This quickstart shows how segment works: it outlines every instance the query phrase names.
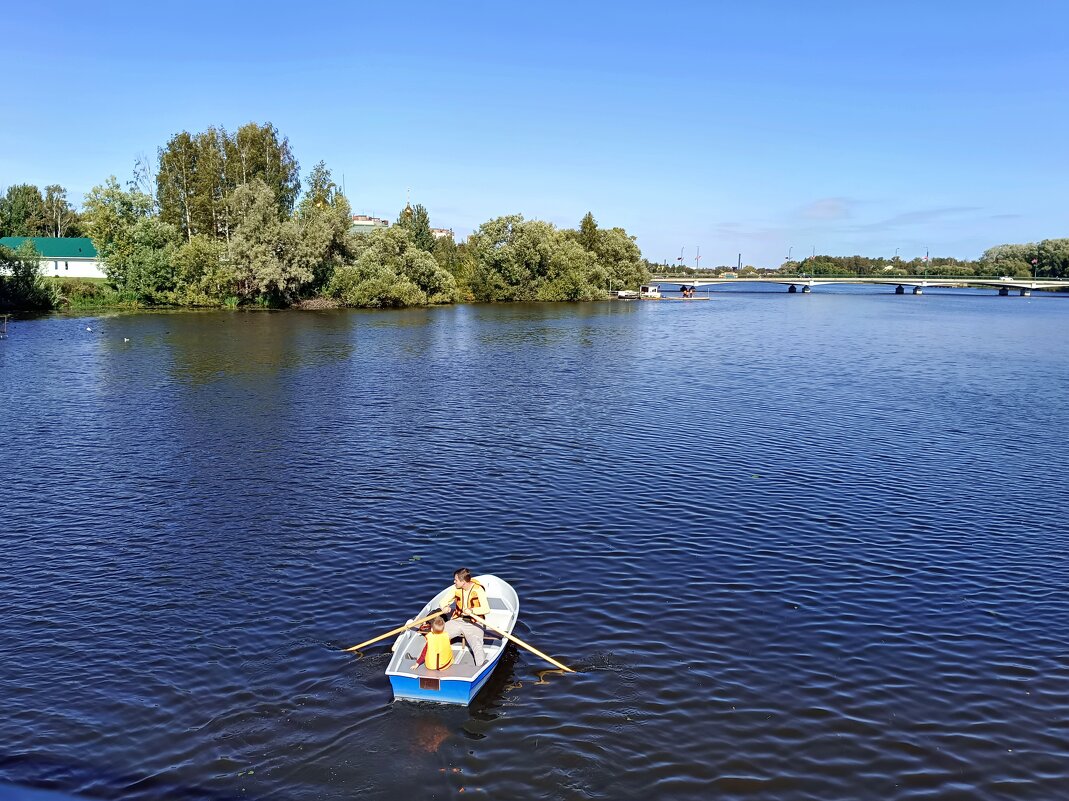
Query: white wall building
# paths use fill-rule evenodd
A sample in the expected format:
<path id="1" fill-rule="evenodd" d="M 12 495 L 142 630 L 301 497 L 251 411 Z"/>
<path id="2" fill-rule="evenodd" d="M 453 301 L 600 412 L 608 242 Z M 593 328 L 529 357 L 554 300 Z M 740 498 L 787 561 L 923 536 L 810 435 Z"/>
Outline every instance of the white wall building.
<path id="1" fill-rule="evenodd" d="M 27 241 L 32 244 L 41 257 L 41 273 L 46 276 L 80 278 L 105 278 L 106 275 L 99 261 L 97 252 L 90 238 L 56 237 L 2 237 L 0 241 L 0 245 L 15 251 Z"/>

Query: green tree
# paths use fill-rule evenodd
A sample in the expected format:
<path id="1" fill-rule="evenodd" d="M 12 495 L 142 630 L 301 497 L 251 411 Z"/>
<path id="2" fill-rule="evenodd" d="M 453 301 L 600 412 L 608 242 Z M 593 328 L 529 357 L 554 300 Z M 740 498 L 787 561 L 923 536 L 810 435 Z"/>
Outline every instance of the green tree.
<path id="1" fill-rule="evenodd" d="M 195 208 L 197 204 L 197 147 L 191 135 L 184 131 L 174 135 L 164 148 L 160 150 L 157 177 L 157 199 L 159 203 L 161 219 L 181 230 L 188 242 L 197 232 L 204 232 L 195 217 Z"/>
<path id="2" fill-rule="evenodd" d="M 409 232 L 416 247 L 428 253 L 433 252 L 436 240 L 432 232 L 428 211 L 422 204 L 418 204 L 414 207 L 407 205 L 400 213 L 396 224 Z"/>
<path id="3" fill-rule="evenodd" d="M 15 251 L 0 245 L 0 308 L 20 310 L 44 310 L 52 308 L 56 305 L 57 299 L 53 283 L 42 276 L 40 266 L 40 255 L 30 242 L 25 242 Z"/>
<path id="4" fill-rule="evenodd" d="M 384 265 L 358 264 L 335 271 L 326 292 L 347 306 L 369 308 L 395 308 L 424 304 L 427 296 L 410 280 L 399 275 Z"/>
<path id="5" fill-rule="evenodd" d="M 985 251 L 981 256 L 978 274 L 991 277 L 1004 275 L 1014 277 L 1029 277 L 1032 273 L 1031 259 L 1036 257 L 1038 246 L 1032 242 L 1025 244 L 1009 244 L 996 246 Z"/>
<path id="6" fill-rule="evenodd" d="M 411 232 L 404 226 L 393 226 L 387 229 L 377 229 L 362 239 L 355 264 L 336 270 L 327 292 L 348 305 L 379 306 L 414 305 L 453 303 L 459 298 L 454 276 L 439 265 L 432 255 L 416 245 Z"/>
<path id="7" fill-rule="evenodd" d="M 1040 277 L 1063 278 L 1069 277 L 1069 238 L 1043 240 L 1039 243 L 1037 259 L 1038 258 L 1037 273 Z"/>
<path id="8" fill-rule="evenodd" d="M 290 149 L 288 141 L 272 126 L 249 123 L 230 135 L 225 129 L 212 127 L 195 135 L 184 131 L 174 135 L 159 153 L 159 168 L 156 178 L 157 196 L 162 220 L 178 227 L 188 242 L 198 233 L 229 240 L 232 228 L 230 195 L 239 187 L 259 178 L 271 189 L 276 201 L 276 215 L 282 220 L 291 214 L 300 189 L 299 166 Z"/>
<path id="9" fill-rule="evenodd" d="M 315 207 L 322 207 L 333 204 L 335 197 L 339 194 L 337 186 L 333 180 L 331 171 L 327 168 L 325 162 L 321 160 L 313 168 L 306 181 L 306 190 L 301 202 L 302 208 Z"/>
<path id="10" fill-rule="evenodd" d="M 346 198 L 332 179 L 332 173 L 321 160 L 313 169 L 308 177 L 306 191 L 294 216 L 299 244 L 300 257 L 310 264 L 314 277 L 309 289 L 318 290 L 328 282 L 335 268 L 355 257 L 355 244 L 350 238 L 351 208 Z"/>
<path id="11" fill-rule="evenodd" d="M 220 240 L 203 234 L 198 234 L 178 247 L 173 258 L 176 286 L 176 302 L 189 305 L 208 306 L 224 302 L 233 294 L 234 277 L 226 257 L 226 244 Z"/>
<path id="12" fill-rule="evenodd" d="M 605 297 L 611 273 L 600 263 L 596 254 L 583 248 L 575 231 L 560 231 L 549 223 L 535 220 L 527 221 L 520 215 L 511 215 L 486 222 L 468 239 L 468 247 L 473 263 L 468 285 L 474 298 L 485 301 L 536 300 L 587 300 Z M 619 247 L 618 234 L 612 234 L 612 244 Z"/>
<path id="13" fill-rule="evenodd" d="M 153 199 L 148 195 L 135 189 L 123 190 L 114 176 L 110 176 L 103 186 L 95 186 L 86 197 L 84 217 L 87 231 L 99 254 L 110 284 L 121 291 L 129 288 L 140 278 L 130 273 L 136 248 L 140 247 L 135 232 L 138 223 L 150 217 L 154 204 Z"/>
<path id="14" fill-rule="evenodd" d="M 224 130 L 210 127 L 205 131 L 197 134 L 193 139 L 196 155 L 196 167 L 194 183 L 194 217 L 199 232 L 228 241 L 230 236 L 231 228 L 229 197 L 234 188 L 226 176 L 226 135 Z"/>
<path id="15" fill-rule="evenodd" d="M 444 269 L 456 276 L 458 270 L 460 258 L 460 251 L 457 244 L 451 236 L 443 236 L 435 239 L 431 253 L 439 265 Z"/>
<path id="16" fill-rule="evenodd" d="M 578 241 L 585 249 L 592 252 L 596 250 L 598 239 L 598 225 L 592 213 L 588 211 L 584 216 L 581 221 L 578 234 Z"/>
<path id="17" fill-rule="evenodd" d="M 606 272 L 613 288 L 637 288 L 648 281 L 651 275 L 634 237 L 630 235 L 623 228 L 618 228 L 596 230 L 593 251 L 600 265 Z"/>
<path id="18" fill-rule="evenodd" d="M 43 199 L 37 186 L 27 184 L 20 184 L 9 187 L 0 203 L 0 236 L 38 237 L 48 235 L 48 223 Z"/>
<path id="19" fill-rule="evenodd" d="M 123 271 L 126 280 L 123 288 L 139 301 L 153 304 L 174 303 L 180 293 L 176 293 L 177 284 L 176 280 L 175 257 L 182 240 L 181 234 L 177 227 L 161 220 L 158 216 L 147 216 L 138 220 L 130 231 L 131 250 L 124 260 Z"/>
<path id="20" fill-rule="evenodd" d="M 545 301 L 585 301 L 603 299 L 608 281 L 608 274 L 591 254 L 577 242 L 556 232 L 558 235 L 551 239 L 545 279 L 539 284 L 535 299 Z"/>
<path id="21" fill-rule="evenodd" d="M 278 203 L 273 191 L 262 179 L 255 178 L 250 184 L 238 187 L 231 195 L 231 213 L 235 224 L 228 250 L 239 297 L 245 300 L 257 299 L 274 304 L 292 302 L 300 297 L 316 279 L 316 267 L 328 252 L 333 231 L 324 215 L 310 218 L 299 215 L 283 220 L 277 216 Z"/>
<path id="22" fill-rule="evenodd" d="M 484 222 L 468 239 L 474 262 L 474 268 L 470 286 L 475 299 L 483 301 L 512 301 L 536 299 L 539 287 L 548 272 L 555 229 L 550 224 L 539 221 L 527 221 L 520 215 L 509 215 Z"/>
<path id="23" fill-rule="evenodd" d="M 232 135 L 223 134 L 226 152 L 226 170 L 230 183 L 234 187 L 250 183 L 253 179 L 258 178 L 266 184 L 275 198 L 280 217 L 291 213 L 300 192 L 299 165 L 292 152 L 287 138 L 279 136 L 278 130 L 269 123 L 259 125 L 251 122 L 242 126 Z"/>
<path id="24" fill-rule="evenodd" d="M 47 235 L 53 237 L 76 236 L 80 234 L 79 216 L 68 201 L 66 189 L 59 185 L 48 185 L 46 189 L 46 193 L 43 203 L 43 212 L 47 225 Z"/>
<path id="25" fill-rule="evenodd" d="M 292 276 L 281 258 L 284 251 L 282 223 L 277 214 L 277 201 L 273 192 L 262 179 L 254 178 L 252 182 L 238 187 L 230 196 L 231 213 L 235 224 L 228 248 L 238 293 L 242 300 L 250 300 L 262 294 L 283 296 L 292 292 L 303 280 L 310 280 L 312 276 Z"/>

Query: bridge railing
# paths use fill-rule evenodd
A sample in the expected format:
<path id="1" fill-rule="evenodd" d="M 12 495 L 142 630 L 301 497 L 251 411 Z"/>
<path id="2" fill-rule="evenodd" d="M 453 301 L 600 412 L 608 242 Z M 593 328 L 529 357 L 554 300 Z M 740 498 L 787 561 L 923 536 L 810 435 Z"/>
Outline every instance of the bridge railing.
<path id="1" fill-rule="evenodd" d="M 878 273 L 859 274 L 855 273 L 815 274 L 766 274 L 741 276 L 734 278 L 722 278 L 718 275 L 658 274 L 650 280 L 709 280 L 713 279 L 731 281 L 766 280 L 777 280 L 796 279 L 800 280 L 823 279 L 888 280 L 918 281 L 923 280 L 1002 280 L 1023 282 L 1036 281 L 1064 281 L 1069 283 L 1069 277 L 1053 276 L 1035 276 L 967 275 L 953 275 L 933 273 L 924 274 L 894 275 Z"/>

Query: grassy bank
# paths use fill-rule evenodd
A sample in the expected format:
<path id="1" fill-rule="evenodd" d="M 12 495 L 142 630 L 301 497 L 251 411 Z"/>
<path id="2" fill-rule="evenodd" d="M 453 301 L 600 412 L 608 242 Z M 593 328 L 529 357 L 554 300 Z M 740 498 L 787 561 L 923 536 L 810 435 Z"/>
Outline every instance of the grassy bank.
<path id="1" fill-rule="evenodd" d="M 51 281 L 58 308 L 75 310 L 113 308 L 138 308 L 142 305 L 133 294 L 121 292 L 109 286 L 105 278 L 53 278 L 45 280 Z"/>

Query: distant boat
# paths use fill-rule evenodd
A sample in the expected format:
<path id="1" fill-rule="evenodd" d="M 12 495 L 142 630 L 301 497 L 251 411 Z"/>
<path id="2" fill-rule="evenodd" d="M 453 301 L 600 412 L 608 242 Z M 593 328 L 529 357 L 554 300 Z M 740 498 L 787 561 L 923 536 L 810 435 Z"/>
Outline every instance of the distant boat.
<path id="1" fill-rule="evenodd" d="M 394 654 L 386 670 L 395 699 L 430 701 L 453 704 L 468 705 L 485 684 L 499 663 L 507 642 L 495 632 L 486 629 L 484 640 L 486 662 L 477 668 L 463 639 L 453 643 L 454 663 L 442 670 L 432 670 L 416 662 L 423 650 L 426 639 L 418 632 L 410 629 L 400 635 L 393 648 Z M 506 581 L 492 575 L 474 577 L 485 590 L 489 606 L 486 621 L 510 635 L 518 619 L 519 603 L 517 593 Z M 436 595 L 414 619 L 425 617 L 453 601 L 455 588 L 451 585 Z"/>
<path id="2" fill-rule="evenodd" d="M 640 293 L 635 290 L 618 290 L 616 293 L 616 298 L 622 300 L 630 300 L 639 299 Z"/>
<path id="3" fill-rule="evenodd" d="M 640 299 L 659 300 L 662 298 L 659 285 L 644 285 L 640 287 L 639 295 Z"/>

